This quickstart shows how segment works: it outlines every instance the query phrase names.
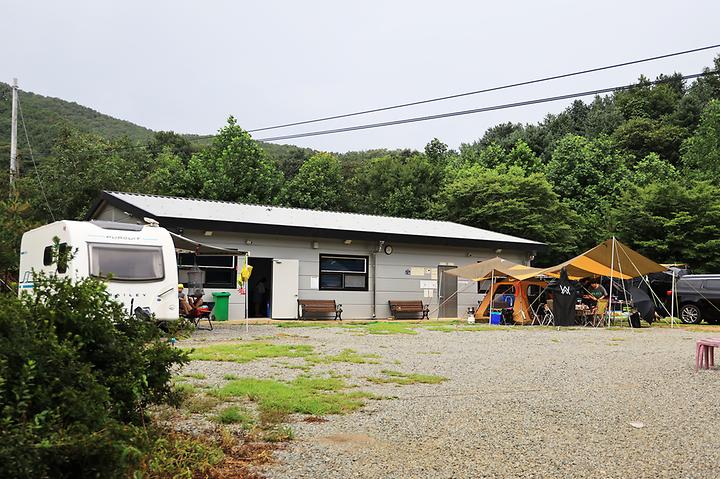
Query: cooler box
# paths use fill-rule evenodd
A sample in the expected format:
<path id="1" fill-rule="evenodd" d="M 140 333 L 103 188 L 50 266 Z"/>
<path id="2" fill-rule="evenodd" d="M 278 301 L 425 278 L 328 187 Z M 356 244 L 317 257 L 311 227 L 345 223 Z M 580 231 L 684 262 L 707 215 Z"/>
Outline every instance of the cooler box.
<path id="1" fill-rule="evenodd" d="M 490 315 L 490 324 L 494 324 L 497 325 L 501 324 L 501 317 L 502 315 L 500 311 L 492 311 Z"/>

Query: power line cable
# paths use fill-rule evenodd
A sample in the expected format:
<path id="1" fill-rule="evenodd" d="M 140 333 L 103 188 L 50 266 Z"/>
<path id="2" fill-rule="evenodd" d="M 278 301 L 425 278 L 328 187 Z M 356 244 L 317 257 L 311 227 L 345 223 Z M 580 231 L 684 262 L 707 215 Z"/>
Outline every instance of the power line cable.
<path id="1" fill-rule="evenodd" d="M 26 126 L 24 119 L 21 103 L 18 96 L 18 104 L 21 121 L 23 128 L 30 155 L 33 165 L 38 181 L 40 189 L 48 210 L 53 221 L 56 221 L 51 207 L 46 194 L 40 174 L 35 161 Z"/>
<path id="2" fill-rule="evenodd" d="M 247 130 L 251 133 L 308 124 L 356 116 L 402 108 L 484 93 L 534 84 L 559 79 L 582 75 L 637 64 L 693 53 L 703 51 L 720 47 L 720 43 L 707 46 L 635 60 L 557 75 L 519 82 L 472 91 L 405 103 L 342 114 L 283 124 Z"/>
<path id="3" fill-rule="evenodd" d="M 620 91 L 629 89 L 637 86 L 637 84 L 627 85 L 605 88 L 536 99 L 465 110 L 455 111 L 432 115 L 359 125 L 333 129 L 314 131 L 256 139 L 256 141 L 262 141 L 266 142 L 325 135 L 345 132 L 377 128 L 445 118 L 513 108 L 557 101 Z M 681 76 L 682 80 L 691 79 L 716 74 L 716 71 Z M 667 79 L 646 82 L 644 85 L 654 85 L 667 82 Z"/>

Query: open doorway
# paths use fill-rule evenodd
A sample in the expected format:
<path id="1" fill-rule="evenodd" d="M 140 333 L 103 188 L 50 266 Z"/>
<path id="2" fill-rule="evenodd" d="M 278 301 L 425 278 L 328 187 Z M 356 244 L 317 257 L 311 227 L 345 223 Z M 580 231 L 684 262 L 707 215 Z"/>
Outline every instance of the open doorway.
<path id="1" fill-rule="evenodd" d="M 250 318 L 265 318 L 271 316 L 270 306 L 272 302 L 271 294 L 272 290 L 272 258 L 256 258 L 250 257 L 248 261 L 249 265 L 253 267 L 252 273 L 248 283 L 248 314 Z"/>

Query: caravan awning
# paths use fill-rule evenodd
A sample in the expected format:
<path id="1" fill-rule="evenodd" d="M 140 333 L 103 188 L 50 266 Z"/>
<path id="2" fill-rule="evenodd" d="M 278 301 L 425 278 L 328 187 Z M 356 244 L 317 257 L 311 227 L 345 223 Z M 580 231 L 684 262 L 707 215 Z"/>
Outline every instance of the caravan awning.
<path id="1" fill-rule="evenodd" d="M 566 268 L 569 276 L 573 278 L 583 278 L 593 276 L 599 276 L 612 277 L 620 279 L 629 279 L 648 274 L 666 271 L 665 267 L 649 259 L 615 239 L 611 238 L 578 256 L 558 265 L 540 270 L 539 274 L 550 275 L 558 275 L 561 269 Z"/>
<path id="2" fill-rule="evenodd" d="M 177 251 L 194 253 L 202 255 L 246 256 L 247 252 L 231 248 L 226 248 L 199 242 L 171 232 L 170 233 Z"/>
<path id="3" fill-rule="evenodd" d="M 478 281 L 486 280 L 494 276 L 504 276 L 512 279 L 521 280 L 536 277 L 541 270 L 540 268 L 534 268 L 519 264 L 510 261 L 499 257 L 496 257 L 491 259 L 457 268 L 445 271 L 448 274 Z"/>

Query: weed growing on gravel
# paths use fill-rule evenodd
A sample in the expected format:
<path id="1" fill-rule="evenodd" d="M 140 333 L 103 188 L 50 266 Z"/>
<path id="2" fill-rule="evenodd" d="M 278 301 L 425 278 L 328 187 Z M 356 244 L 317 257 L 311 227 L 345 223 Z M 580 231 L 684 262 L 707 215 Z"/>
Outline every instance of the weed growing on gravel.
<path id="1" fill-rule="evenodd" d="M 187 373 L 182 375 L 184 376 L 182 377 L 188 378 L 192 378 L 200 380 L 206 379 L 207 376 L 205 374 L 199 373 Z"/>
<path id="2" fill-rule="evenodd" d="M 245 378 L 229 382 L 214 392 L 221 398 L 230 397 L 245 397 L 257 403 L 261 412 L 275 411 L 286 414 L 299 413 L 315 415 L 340 414 L 351 412 L 363 406 L 363 399 L 368 397 L 368 394 L 359 392 L 347 393 L 340 391 L 347 387 L 342 380 L 331 378 L 309 377 L 303 376 L 289 382 L 284 382 L 268 379 Z"/>
<path id="3" fill-rule="evenodd" d="M 216 422 L 223 424 L 238 424 L 242 425 L 243 429 L 249 429 L 254 425 L 255 421 L 251 413 L 245 409 L 238 406 L 229 406 L 218 412 L 212 419 Z"/>
<path id="4" fill-rule="evenodd" d="M 360 323 L 352 323 L 342 326 L 348 328 L 361 328 L 370 334 L 386 335 L 397 334 L 407 334 L 412 335 L 419 334 L 412 328 L 418 324 L 416 323 L 394 322 L 376 321 L 378 322 Z"/>
<path id="5" fill-rule="evenodd" d="M 372 354 L 360 354 L 352 349 L 345 349 L 336 355 L 314 355 L 305 357 L 306 361 L 311 364 L 327 364 L 337 362 L 341 362 L 359 364 L 379 364 L 380 355 Z"/>
<path id="6" fill-rule="evenodd" d="M 190 396 L 183 401 L 182 405 L 185 410 L 190 413 L 195 414 L 205 413 L 211 410 L 219 404 L 221 401 L 218 397 L 202 394 L 196 394 Z"/>
<path id="7" fill-rule="evenodd" d="M 234 374 L 225 374 L 223 377 L 224 380 L 234 380 L 239 379 L 239 376 L 238 376 Z"/>
<path id="8" fill-rule="evenodd" d="M 265 431 L 258 436 L 263 440 L 267 442 L 273 443 L 291 441 L 294 437 L 294 433 L 291 427 L 284 425 L 277 425 Z"/>
<path id="9" fill-rule="evenodd" d="M 225 343 L 216 345 L 202 346 L 194 349 L 190 354 L 190 359 L 194 360 L 211 361 L 226 361 L 231 362 L 244 363 L 263 358 L 288 357 L 305 357 L 313 353 L 313 347 L 308 345 L 294 345 L 274 344 L 263 342 L 243 342 L 241 343 Z"/>
<path id="10" fill-rule="evenodd" d="M 412 373 L 405 373 L 389 370 L 383 370 L 380 372 L 387 377 L 368 377 L 367 380 L 371 382 L 380 384 L 387 383 L 393 383 L 399 385 L 406 385 L 419 383 L 422 384 L 437 384 L 446 381 L 448 378 L 436 375 L 428 375 Z"/>

